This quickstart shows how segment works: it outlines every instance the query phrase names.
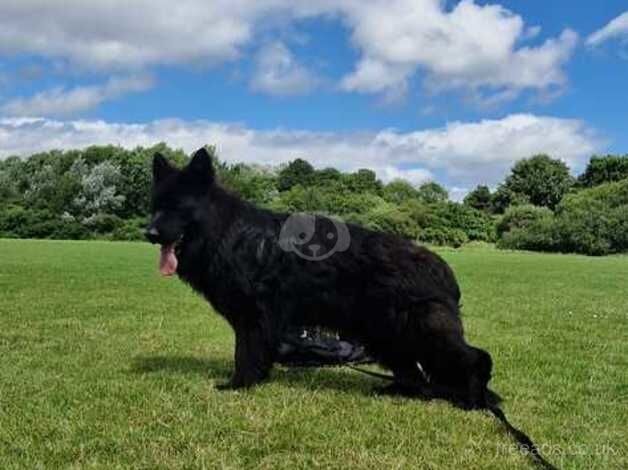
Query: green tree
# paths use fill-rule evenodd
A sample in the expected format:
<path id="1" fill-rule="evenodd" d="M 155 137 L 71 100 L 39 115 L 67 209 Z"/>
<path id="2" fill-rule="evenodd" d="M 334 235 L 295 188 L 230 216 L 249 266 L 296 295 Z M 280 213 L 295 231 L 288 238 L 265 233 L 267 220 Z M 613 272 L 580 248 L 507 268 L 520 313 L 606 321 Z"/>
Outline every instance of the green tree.
<path id="1" fill-rule="evenodd" d="M 122 178 L 120 170 L 118 166 L 110 160 L 104 160 L 90 168 L 83 159 L 77 159 L 74 164 L 70 172 L 77 177 L 80 182 L 80 189 L 73 202 L 76 214 L 85 219 L 89 219 L 102 214 L 114 214 L 122 205 L 125 199 L 118 191 Z"/>
<path id="2" fill-rule="evenodd" d="M 313 185 L 322 187 L 336 184 L 342 181 L 343 175 L 340 171 L 334 168 L 323 168 L 325 169 L 315 171 L 312 181 Z"/>
<path id="3" fill-rule="evenodd" d="M 270 168 L 259 165 L 251 165 L 240 163 L 231 165 L 221 162 L 218 166 L 218 173 L 221 183 L 233 190 L 245 199 L 254 203 L 264 205 L 269 203 L 278 195 L 277 186 L 277 177 L 274 171 Z"/>
<path id="4" fill-rule="evenodd" d="M 374 171 L 367 169 L 360 169 L 345 176 L 345 183 L 350 191 L 363 193 L 366 192 L 379 193 L 382 187 L 382 183 L 378 180 Z"/>
<path id="5" fill-rule="evenodd" d="M 419 192 L 408 182 L 402 179 L 395 179 L 383 187 L 382 194 L 383 198 L 387 201 L 392 203 L 399 204 L 405 201 L 415 199 L 419 199 Z"/>
<path id="6" fill-rule="evenodd" d="M 426 203 L 432 203 L 443 202 L 447 201 L 449 196 L 447 190 L 437 183 L 432 181 L 421 184 L 417 190 L 419 199 Z"/>
<path id="7" fill-rule="evenodd" d="M 574 179 L 569 173 L 569 168 L 565 163 L 557 159 L 553 159 L 546 155 L 542 154 L 518 161 L 515 165 L 503 185 L 505 189 L 511 191 L 512 193 L 525 196 L 533 205 L 548 207 L 552 209 L 557 205 L 574 184 Z"/>
<path id="8" fill-rule="evenodd" d="M 492 195 L 489 188 L 484 185 L 478 185 L 474 190 L 467 194 L 463 201 L 465 205 L 484 212 L 492 212 Z"/>
<path id="9" fill-rule="evenodd" d="M 22 166 L 22 161 L 16 156 L 7 158 L 3 161 L 0 160 L 0 201 L 14 201 L 20 198 L 19 179 L 19 175 L 23 173 Z"/>
<path id="10" fill-rule="evenodd" d="M 497 214 L 503 214 L 509 207 L 530 204 L 529 198 L 524 194 L 514 192 L 503 184 L 502 183 L 491 196 L 491 212 Z"/>
<path id="11" fill-rule="evenodd" d="M 306 187 L 299 185 L 295 185 L 288 190 L 280 193 L 279 196 L 270 203 L 270 207 L 275 210 L 290 212 L 315 212 L 320 211 L 323 204 L 320 192 L 316 188 Z"/>
<path id="12" fill-rule="evenodd" d="M 304 159 L 295 159 L 280 170 L 278 176 L 277 187 L 279 191 L 286 191 L 297 185 L 306 186 L 310 185 L 312 183 L 315 171 L 312 165 Z"/>
<path id="13" fill-rule="evenodd" d="M 628 178 L 628 155 L 621 156 L 615 155 L 608 155 L 604 156 L 593 156 L 590 160 L 584 172 L 578 178 L 579 185 L 586 187 L 591 187 L 610 182 L 617 181 Z"/>

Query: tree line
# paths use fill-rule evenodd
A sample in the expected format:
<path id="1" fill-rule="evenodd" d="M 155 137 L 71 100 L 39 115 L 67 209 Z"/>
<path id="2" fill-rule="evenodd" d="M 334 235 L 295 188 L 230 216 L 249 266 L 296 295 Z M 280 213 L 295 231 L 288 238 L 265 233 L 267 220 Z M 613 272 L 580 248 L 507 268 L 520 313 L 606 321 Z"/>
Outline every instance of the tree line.
<path id="1" fill-rule="evenodd" d="M 216 159 L 218 176 L 223 184 L 256 204 L 276 210 L 291 212 L 317 212 L 337 216 L 344 220 L 430 244 L 457 246 L 473 241 L 496 243 L 499 248 L 568 252 L 601 255 L 628 251 L 628 156 L 609 155 L 592 157 L 583 173 L 574 179 L 565 163 L 546 155 L 536 155 L 517 162 L 503 182 L 493 191 L 482 184 L 469 193 L 462 203 L 450 201 L 446 190 L 433 180 L 416 187 L 401 178 L 384 184 L 369 168 L 346 173 L 333 168 L 316 169 L 307 160 L 299 159 L 278 167 L 242 163 L 230 164 Z M 116 146 L 93 146 L 82 150 L 52 151 L 35 154 L 27 158 L 10 157 L 0 162 L 0 237 L 30 238 L 140 240 L 150 207 L 151 165 L 153 155 L 158 151 L 181 166 L 187 162 L 189 156 L 162 143 L 152 147 L 127 149 Z"/>

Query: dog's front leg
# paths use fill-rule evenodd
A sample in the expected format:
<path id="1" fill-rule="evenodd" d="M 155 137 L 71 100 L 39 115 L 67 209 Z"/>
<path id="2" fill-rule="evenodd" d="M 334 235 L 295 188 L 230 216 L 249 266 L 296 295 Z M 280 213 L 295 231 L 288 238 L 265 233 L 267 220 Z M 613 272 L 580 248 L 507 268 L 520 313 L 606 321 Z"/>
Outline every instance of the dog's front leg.
<path id="1" fill-rule="evenodd" d="M 235 369 L 232 377 L 229 382 L 218 387 L 220 389 L 234 389 L 251 387 L 267 378 L 273 363 L 274 351 L 270 332 L 264 327 L 264 323 L 259 321 L 245 321 L 234 325 L 235 337 Z"/>

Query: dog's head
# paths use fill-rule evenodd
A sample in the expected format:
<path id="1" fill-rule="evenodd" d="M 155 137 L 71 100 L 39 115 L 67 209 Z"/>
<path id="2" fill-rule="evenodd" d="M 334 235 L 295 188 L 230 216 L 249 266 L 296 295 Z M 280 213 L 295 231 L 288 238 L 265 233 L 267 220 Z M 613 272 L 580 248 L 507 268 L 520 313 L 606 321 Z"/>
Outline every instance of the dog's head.
<path id="1" fill-rule="evenodd" d="M 195 223 L 200 222 L 202 204 L 215 181 L 215 174 L 210 155 L 204 147 L 195 153 L 187 166 L 182 169 L 175 168 L 158 152 L 153 158 L 152 219 L 145 232 L 146 238 L 152 243 L 161 245 L 160 270 L 163 275 L 171 275 L 176 272 L 177 262 L 176 248 L 181 242 L 187 229 Z"/>
<path id="2" fill-rule="evenodd" d="M 350 240 L 349 230 L 345 224 L 341 221 L 319 215 L 297 213 L 289 216 L 283 223 L 279 238 L 279 245 L 284 251 L 291 252 L 304 259 L 311 261 L 318 261 L 328 258 L 337 252 L 345 251 L 349 248 Z"/>

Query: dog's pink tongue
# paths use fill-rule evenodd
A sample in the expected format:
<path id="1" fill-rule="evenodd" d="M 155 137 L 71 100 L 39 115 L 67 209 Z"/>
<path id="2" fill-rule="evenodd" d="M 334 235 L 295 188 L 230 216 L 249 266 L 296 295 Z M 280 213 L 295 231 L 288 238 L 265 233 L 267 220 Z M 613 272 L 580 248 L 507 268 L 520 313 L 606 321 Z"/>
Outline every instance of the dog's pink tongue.
<path id="1" fill-rule="evenodd" d="M 165 276 L 170 276 L 174 274 L 177 269 L 178 261 L 174 251 L 174 244 L 170 245 L 165 245 L 161 247 L 160 259 L 159 266 L 160 273 Z"/>

